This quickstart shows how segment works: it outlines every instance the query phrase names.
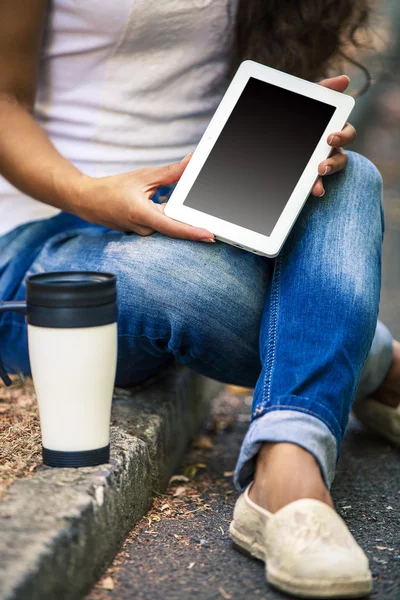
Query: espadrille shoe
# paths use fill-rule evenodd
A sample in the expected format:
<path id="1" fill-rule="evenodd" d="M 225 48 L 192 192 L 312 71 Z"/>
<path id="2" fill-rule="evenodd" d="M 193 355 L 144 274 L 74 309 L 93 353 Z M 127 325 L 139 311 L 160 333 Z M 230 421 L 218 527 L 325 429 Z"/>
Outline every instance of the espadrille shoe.
<path id="1" fill-rule="evenodd" d="M 400 405 L 395 408 L 382 404 L 372 397 L 356 400 L 353 404 L 352 409 L 358 420 L 370 430 L 382 436 L 398 446 L 400 446 Z"/>
<path id="2" fill-rule="evenodd" d="M 366 555 L 354 539 L 343 520 L 334 510 L 324 503 L 313 499 L 300 499 L 285 506 L 276 513 L 270 513 L 253 502 L 248 495 L 249 486 L 237 501 L 234 511 L 234 518 L 230 526 L 230 537 L 237 548 L 266 563 L 266 580 L 280 590 L 298 597 L 313 598 L 358 598 L 367 595 L 372 589 L 372 579 Z"/>

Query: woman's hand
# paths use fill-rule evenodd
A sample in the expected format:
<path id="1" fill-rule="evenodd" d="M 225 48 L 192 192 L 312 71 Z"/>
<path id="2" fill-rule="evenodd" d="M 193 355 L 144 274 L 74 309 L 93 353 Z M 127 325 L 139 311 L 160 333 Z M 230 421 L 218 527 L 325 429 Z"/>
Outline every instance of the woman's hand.
<path id="1" fill-rule="evenodd" d="M 185 224 L 169 217 L 164 214 L 165 205 L 154 203 L 151 199 L 158 186 L 172 184 L 180 179 L 192 155 L 190 154 L 180 162 L 156 168 L 145 168 L 119 175 L 97 178 L 82 176 L 78 191 L 71 200 L 73 212 L 85 220 L 116 230 L 130 232 L 135 232 L 143 236 L 147 236 L 157 231 L 170 237 L 186 239 L 194 241 L 214 241 L 214 236 L 206 229 Z"/>
<path id="2" fill-rule="evenodd" d="M 356 134 L 355 128 L 347 122 L 342 131 L 330 134 L 328 138 L 328 143 L 333 149 L 332 154 L 325 160 L 321 162 L 318 168 L 318 172 L 320 176 L 315 183 L 312 190 L 312 194 L 319 197 L 323 196 L 325 192 L 323 184 L 322 176 L 332 174 L 344 169 L 348 162 L 348 157 L 342 147 L 354 141 Z M 340 92 L 345 92 L 351 80 L 345 75 L 331 78 L 324 80 L 318 83 L 323 86 Z"/>

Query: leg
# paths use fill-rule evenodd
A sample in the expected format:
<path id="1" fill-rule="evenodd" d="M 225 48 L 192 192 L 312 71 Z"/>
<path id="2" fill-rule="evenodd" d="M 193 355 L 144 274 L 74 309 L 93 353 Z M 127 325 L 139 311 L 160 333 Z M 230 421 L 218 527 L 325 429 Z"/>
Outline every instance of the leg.
<path id="1" fill-rule="evenodd" d="M 0 298 L 5 299 L 22 299 L 25 295 L 24 276 L 44 271 L 71 270 L 111 271 L 118 275 L 119 329 L 119 357 L 117 379 L 117 385 L 129 385 L 148 378 L 166 363 L 175 360 L 201 373 L 221 381 L 254 387 L 261 369 L 258 346 L 259 330 L 270 278 L 271 261 L 222 243 L 210 245 L 172 239 L 157 233 L 147 237 L 120 233 L 93 226 L 67 215 L 29 226 L 21 234 L 3 242 L 7 246 L 9 259 L 0 273 Z M 25 321 L 21 316 L 10 313 L 1 320 L 1 342 L 4 362 L 10 372 L 22 371 L 29 374 Z M 29 248 L 29 257 L 23 258 L 22 248 Z"/>
<path id="2" fill-rule="evenodd" d="M 389 376 L 390 381 L 392 373 L 398 378 L 400 374 L 397 363 L 400 359 L 398 347 L 400 347 L 399 343 L 394 341 L 388 329 L 382 322 L 378 321 L 373 340 L 367 359 L 362 370 L 361 375 L 355 397 L 355 400 L 359 400 L 366 398 L 380 389 Z"/>
<path id="3" fill-rule="evenodd" d="M 377 321 L 380 287 L 381 248 L 383 231 L 383 216 L 381 202 L 381 178 L 375 167 L 359 154 L 349 153 L 349 164 L 346 170 L 327 179 L 325 199 L 309 199 L 282 252 L 276 261 L 271 289 L 263 316 L 260 337 L 260 352 L 263 368 L 255 389 L 253 408 L 253 420 L 241 450 L 235 477 L 236 484 L 242 490 L 253 477 L 258 453 L 264 441 L 269 443 L 258 456 L 256 477 L 251 496 L 258 503 L 275 511 L 288 501 L 306 495 L 326 500 L 326 490 L 323 485 L 330 486 L 353 399 L 364 363 L 371 345 Z M 290 461 L 300 468 L 301 480 L 294 481 Z M 279 489 L 275 478 L 278 462 L 280 467 Z M 320 470 L 315 467 L 310 455 L 315 458 Z M 274 449 L 270 443 L 280 443 Z"/>
<path id="4" fill-rule="evenodd" d="M 378 434 L 395 445 L 400 446 L 400 343 L 393 339 L 387 328 L 379 321 L 369 356 L 364 367 L 353 407 L 353 412 L 360 422 L 371 431 Z"/>

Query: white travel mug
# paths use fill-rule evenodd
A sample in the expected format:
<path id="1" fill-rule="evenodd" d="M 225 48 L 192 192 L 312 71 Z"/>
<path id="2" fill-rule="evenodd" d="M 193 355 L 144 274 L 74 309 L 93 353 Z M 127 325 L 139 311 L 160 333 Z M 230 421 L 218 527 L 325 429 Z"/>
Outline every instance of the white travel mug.
<path id="1" fill-rule="evenodd" d="M 117 309 L 116 276 L 108 273 L 86 272 L 56 272 L 29 276 L 26 281 L 26 302 L 0 302 L 0 312 L 14 311 L 26 314 L 29 354 L 32 376 L 39 407 L 43 449 L 43 464 L 56 467 L 75 467 L 99 465 L 109 461 L 110 443 L 110 417 L 117 362 Z M 12 383 L 0 361 L 0 375 L 7 386 Z"/>

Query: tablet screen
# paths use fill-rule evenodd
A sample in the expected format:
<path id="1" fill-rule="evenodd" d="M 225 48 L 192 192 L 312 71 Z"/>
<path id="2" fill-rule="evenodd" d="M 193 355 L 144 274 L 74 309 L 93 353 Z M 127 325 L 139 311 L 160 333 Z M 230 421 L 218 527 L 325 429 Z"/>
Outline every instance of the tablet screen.
<path id="1" fill-rule="evenodd" d="M 335 110 L 334 106 L 273 85 L 251 77 L 185 200 L 185 205 L 265 235 L 269 237 Z"/>

